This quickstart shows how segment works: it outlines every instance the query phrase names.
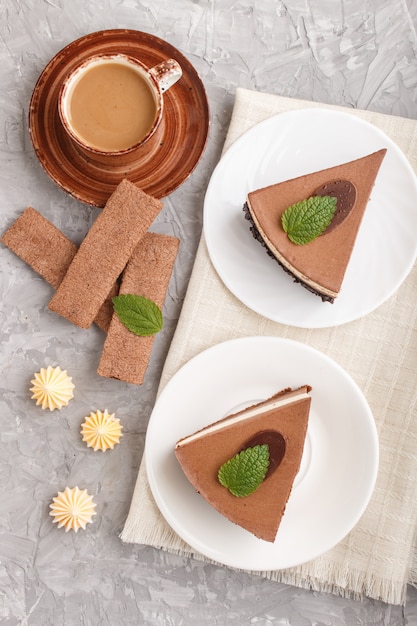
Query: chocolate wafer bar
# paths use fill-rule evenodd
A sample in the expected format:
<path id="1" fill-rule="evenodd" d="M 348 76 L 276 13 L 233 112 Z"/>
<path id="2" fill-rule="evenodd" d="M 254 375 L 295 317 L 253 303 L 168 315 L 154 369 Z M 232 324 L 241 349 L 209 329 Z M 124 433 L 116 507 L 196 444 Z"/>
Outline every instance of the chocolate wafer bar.
<path id="1" fill-rule="evenodd" d="M 60 230 L 33 208 L 29 206 L 2 236 L 0 241 L 25 262 L 47 282 L 55 289 L 59 287 L 78 249 L 76 245 L 63 235 Z M 113 312 L 112 297 L 118 293 L 118 284 L 114 283 L 106 299 L 94 320 L 97 325 L 105 331 L 108 330 Z"/>
<path id="2" fill-rule="evenodd" d="M 82 242 L 55 294 L 48 305 L 50 309 L 82 328 L 89 328 L 114 283 L 125 267 L 137 244 L 144 235 L 162 207 L 162 203 L 146 193 L 129 181 L 123 180 L 116 188 Z"/>
<path id="3" fill-rule="evenodd" d="M 134 294 L 143 296 L 153 301 L 162 309 L 179 246 L 179 240 L 173 237 L 149 232 L 143 238 L 136 248 L 124 271 L 119 294 Z M 118 379 L 128 383 L 139 384 L 143 382 L 150 356 L 155 336 L 137 336 L 126 328 L 114 312 L 97 371 L 100 376 Z"/>
<path id="4" fill-rule="evenodd" d="M 2 236 L 1 241 L 26 263 L 55 289 L 59 287 L 66 272 L 78 249 L 76 245 L 67 238 L 50 222 L 32 207 L 28 207 Z"/>

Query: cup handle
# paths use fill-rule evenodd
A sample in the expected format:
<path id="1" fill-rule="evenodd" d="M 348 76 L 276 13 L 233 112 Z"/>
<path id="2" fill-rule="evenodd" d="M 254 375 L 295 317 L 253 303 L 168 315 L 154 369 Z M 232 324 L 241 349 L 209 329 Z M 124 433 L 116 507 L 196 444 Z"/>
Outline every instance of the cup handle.
<path id="1" fill-rule="evenodd" d="M 169 59 L 160 63 L 149 70 L 149 72 L 157 82 L 162 93 L 166 91 L 180 79 L 182 75 L 182 70 L 178 62 L 173 59 Z"/>

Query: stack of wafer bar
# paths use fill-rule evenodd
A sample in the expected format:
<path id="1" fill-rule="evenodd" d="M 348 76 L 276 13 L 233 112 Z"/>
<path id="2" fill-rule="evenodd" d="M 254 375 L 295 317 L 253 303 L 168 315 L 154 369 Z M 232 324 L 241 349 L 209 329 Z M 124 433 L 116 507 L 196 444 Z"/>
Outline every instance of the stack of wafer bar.
<path id="1" fill-rule="evenodd" d="M 9 229 L 3 234 L 1 241 L 57 290 L 55 297 L 64 285 L 55 307 L 65 312 L 65 317 L 77 319 L 78 325 L 90 326 L 92 320 L 108 334 L 98 372 L 102 375 L 138 384 L 142 383 L 147 368 L 154 337 L 138 337 L 123 327 L 114 313 L 111 298 L 119 292 L 118 279 L 122 274 L 121 289 L 123 294 L 128 292 L 147 297 L 162 307 L 180 242 L 174 237 L 147 232 L 148 227 L 163 205 L 128 181 L 123 181 L 116 189 L 79 248 L 68 239 L 52 224 L 32 207 L 28 207 Z M 79 306 L 80 298 L 76 285 L 83 290 L 83 298 L 94 302 L 94 310 L 89 306 L 87 315 L 83 314 Z M 74 274 L 76 270 L 89 282 L 81 287 L 80 282 Z M 95 274 L 92 280 L 88 279 L 87 265 Z M 133 214 L 134 205 L 141 216 L 137 219 Z M 72 290 L 75 307 L 69 295 Z M 115 263 L 117 272 L 110 263 Z"/>

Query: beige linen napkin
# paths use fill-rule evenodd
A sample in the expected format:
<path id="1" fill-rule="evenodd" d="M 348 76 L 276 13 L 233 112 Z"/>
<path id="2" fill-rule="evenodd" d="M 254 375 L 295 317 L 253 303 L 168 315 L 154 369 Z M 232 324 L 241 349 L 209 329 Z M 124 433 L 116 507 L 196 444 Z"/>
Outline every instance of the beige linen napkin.
<path id="1" fill-rule="evenodd" d="M 378 428 L 380 447 L 380 467 L 376 487 L 368 508 L 352 532 L 334 548 L 319 558 L 295 568 L 261 574 L 285 583 L 354 597 L 364 595 L 395 604 L 404 603 L 407 583 L 417 580 L 412 568 L 417 505 L 417 264 L 395 295 L 371 314 L 354 322 L 333 328 L 308 330 L 285 326 L 268 320 L 246 308 L 225 287 L 212 266 L 202 236 L 182 311 L 163 371 L 159 392 L 175 372 L 193 356 L 216 343 L 240 336 L 259 335 L 287 337 L 303 342 L 327 354 L 347 370 L 363 391 L 373 412 Z M 193 551 L 168 526 L 154 503 L 147 481 L 143 458 L 129 514 L 121 536 L 123 541 L 150 545 L 180 554 L 193 555 Z M 238 89 L 231 122 L 225 145 L 225 150 L 246 130 L 270 116 L 290 110 L 310 107 L 341 108 Z M 417 172 L 417 121 L 365 111 L 340 109 L 371 122 L 384 131 L 399 145 Z"/>

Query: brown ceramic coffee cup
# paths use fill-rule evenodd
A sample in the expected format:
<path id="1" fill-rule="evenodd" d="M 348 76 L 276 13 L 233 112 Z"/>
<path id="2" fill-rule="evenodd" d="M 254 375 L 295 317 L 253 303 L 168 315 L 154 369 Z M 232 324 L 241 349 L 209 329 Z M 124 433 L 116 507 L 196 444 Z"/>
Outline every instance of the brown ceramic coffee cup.
<path id="1" fill-rule="evenodd" d="M 106 157 L 126 154 L 134 151 L 152 137 L 161 121 L 163 113 L 163 93 L 179 80 L 182 74 L 181 66 L 172 58 L 149 69 L 136 58 L 123 54 L 101 54 L 89 58 L 73 70 L 64 81 L 59 95 L 58 108 L 61 121 L 67 133 L 84 153 Z"/>

